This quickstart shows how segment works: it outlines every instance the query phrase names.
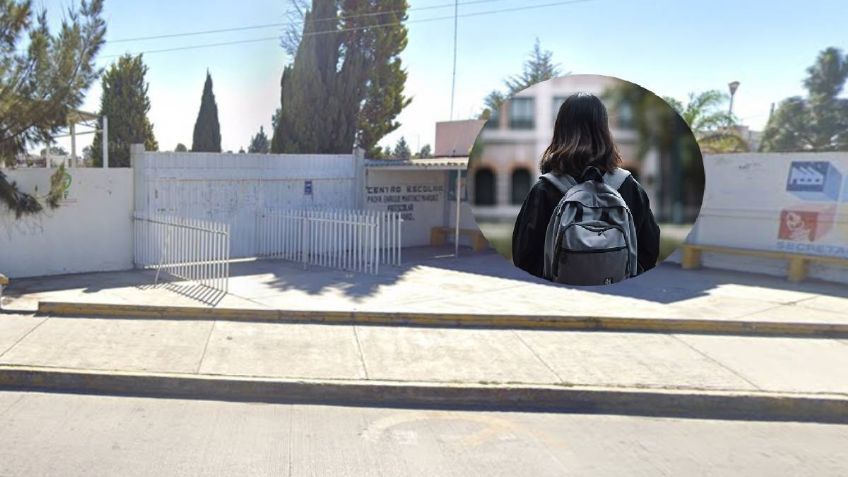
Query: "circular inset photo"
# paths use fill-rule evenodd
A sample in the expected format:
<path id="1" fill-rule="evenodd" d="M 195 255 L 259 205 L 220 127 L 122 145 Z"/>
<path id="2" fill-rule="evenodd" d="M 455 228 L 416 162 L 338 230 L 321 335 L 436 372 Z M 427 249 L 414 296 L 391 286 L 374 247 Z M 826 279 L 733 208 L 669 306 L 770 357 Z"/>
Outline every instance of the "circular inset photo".
<path id="1" fill-rule="evenodd" d="M 490 106 L 486 123 L 471 151 L 467 185 L 475 218 L 482 232 L 496 250 L 525 272 L 558 283 L 583 286 L 612 284 L 648 272 L 668 256 L 685 240 L 700 210 L 704 189 L 704 170 L 698 142 L 684 120 L 666 100 L 635 84 L 613 77 L 596 75 L 569 75 L 538 83 Z"/>

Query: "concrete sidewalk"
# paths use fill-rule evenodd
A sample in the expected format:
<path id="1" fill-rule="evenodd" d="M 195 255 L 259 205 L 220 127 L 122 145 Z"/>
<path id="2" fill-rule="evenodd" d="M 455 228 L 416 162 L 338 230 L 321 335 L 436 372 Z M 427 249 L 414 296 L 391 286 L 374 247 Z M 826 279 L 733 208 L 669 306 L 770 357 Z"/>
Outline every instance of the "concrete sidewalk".
<path id="1" fill-rule="evenodd" d="M 292 262 L 265 260 L 232 264 L 230 291 L 214 308 L 235 310 L 390 311 L 398 313 L 442 313 L 449 314 L 676 319 L 788 323 L 800 322 L 848 326 L 848 286 L 814 281 L 795 284 L 778 277 L 712 270 L 682 270 L 677 264 L 665 264 L 642 276 L 612 286 L 580 289 L 554 285 L 527 275 L 493 252 L 450 257 L 447 250 L 423 248 L 406 252 L 404 267 L 384 267 L 378 275 L 345 272 L 314 267 L 307 270 Z M 153 273 L 144 271 L 84 274 L 14 280 L 4 299 L 5 309 L 18 312 L 34 312 L 40 301 L 103 304 L 208 307 L 177 287 L 151 287 Z"/>
<path id="2" fill-rule="evenodd" d="M 311 402 L 342 404 L 436 406 L 479 406 L 641 414 L 837 421 L 848 420 L 848 340 L 657 334 L 327 325 L 233 322 L 227 321 L 66 318 L 0 314 L 0 387 L 124 394 L 183 396 L 216 399 Z"/>

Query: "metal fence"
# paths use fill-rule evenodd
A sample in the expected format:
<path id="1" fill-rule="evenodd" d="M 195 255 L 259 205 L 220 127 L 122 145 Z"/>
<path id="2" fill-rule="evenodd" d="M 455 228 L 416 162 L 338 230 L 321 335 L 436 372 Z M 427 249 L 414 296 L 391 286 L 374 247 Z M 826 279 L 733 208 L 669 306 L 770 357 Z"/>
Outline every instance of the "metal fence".
<path id="1" fill-rule="evenodd" d="M 264 209 L 257 216 L 259 256 L 284 259 L 314 265 L 368 273 L 378 273 L 381 264 L 401 265 L 402 221 L 400 213 L 362 210 L 329 209 L 323 210 L 307 209 L 293 210 Z"/>
<path id="2" fill-rule="evenodd" d="M 190 281 L 223 293 L 227 293 L 228 288 L 230 253 L 230 228 L 228 224 L 217 222 L 164 215 L 150 215 L 135 213 L 133 217 L 134 227 L 133 253 L 135 266 L 139 268 L 155 269 L 157 283 L 162 272 L 186 281 Z"/>

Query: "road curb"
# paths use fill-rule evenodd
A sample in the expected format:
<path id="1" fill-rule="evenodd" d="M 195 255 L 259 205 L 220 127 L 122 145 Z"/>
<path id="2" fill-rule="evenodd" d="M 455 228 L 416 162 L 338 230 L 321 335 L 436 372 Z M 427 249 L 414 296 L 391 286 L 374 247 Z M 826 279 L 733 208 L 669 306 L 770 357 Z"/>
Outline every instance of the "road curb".
<path id="1" fill-rule="evenodd" d="M 0 366 L 0 389 L 168 398 L 331 405 L 453 409 L 483 409 L 509 411 L 560 412 L 716 419 L 791 421 L 848 423 L 848 397 L 840 395 L 814 395 L 692 390 L 671 390 L 550 386 L 388 382 L 372 381 L 284 380 L 202 375 L 158 374 L 70 370 L 66 369 Z"/>
<path id="2" fill-rule="evenodd" d="M 667 318 L 640 318 L 605 316 L 565 316 L 396 312 L 364 311 L 240 309 L 179 306 L 104 304 L 71 302 L 39 301 L 37 313 L 50 316 L 90 316 L 115 318 L 188 319 L 336 324 L 399 325 L 442 327 L 468 327 L 592 331 L 717 334 L 766 336 L 847 337 L 848 324 L 797 322 L 780 322 Z"/>

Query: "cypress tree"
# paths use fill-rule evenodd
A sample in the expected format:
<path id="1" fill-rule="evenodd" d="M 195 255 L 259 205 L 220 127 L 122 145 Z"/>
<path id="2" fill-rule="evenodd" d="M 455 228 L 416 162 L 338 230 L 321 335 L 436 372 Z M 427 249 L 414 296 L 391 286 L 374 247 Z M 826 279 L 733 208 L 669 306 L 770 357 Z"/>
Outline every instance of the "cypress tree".
<path id="1" fill-rule="evenodd" d="M 304 26 L 304 37 L 298 46 L 294 63 L 285 67 L 281 80 L 281 107 L 272 143 L 273 151 L 283 153 L 322 153 L 318 131 L 327 129 L 330 125 L 326 121 L 327 117 L 326 92 L 326 75 L 319 65 L 318 58 L 318 51 L 333 51 L 332 48 L 322 47 L 321 43 L 335 44 L 337 34 L 314 35 L 315 32 L 336 24 L 334 20 L 322 21 L 312 19 L 335 17 L 335 2 L 314 0 L 312 10 L 306 14 Z"/>
<path id="2" fill-rule="evenodd" d="M 143 62 L 141 55 L 135 56 L 125 54 L 109 67 L 102 79 L 103 92 L 101 98 L 100 115 L 109 118 L 108 142 L 109 156 L 109 166 L 114 167 L 130 167 L 129 145 L 140 143 L 145 145 L 146 150 L 158 151 L 158 145 L 153 132 L 153 126 L 147 115 L 150 109 L 150 101 L 148 95 L 148 84 L 144 81 L 148 68 Z M 91 150 L 93 163 L 97 167 L 102 166 L 102 132 L 98 129 L 95 134 Z"/>
<path id="3" fill-rule="evenodd" d="M 402 24 L 407 6 L 406 0 L 312 0 L 312 8 L 305 16 L 302 36 L 292 65 L 286 67 L 281 78 L 281 103 L 272 140 L 272 152 L 311 153 L 349 153 L 356 144 L 376 155 L 378 141 L 399 126 L 395 118 L 410 100 L 402 95 L 406 74 L 401 65 L 399 54 L 406 46 L 406 29 Z"/>
<path id="4" fill-rule="evenodd" d="M 207 76 L 205 82 L 198 116 L 194 127 L 192 148 L 192 152 L 221 152 L 221 141 L 220 126 L 218 118 L 218 110 L 214 95 L 211 75 L 207 70 Z"/>

